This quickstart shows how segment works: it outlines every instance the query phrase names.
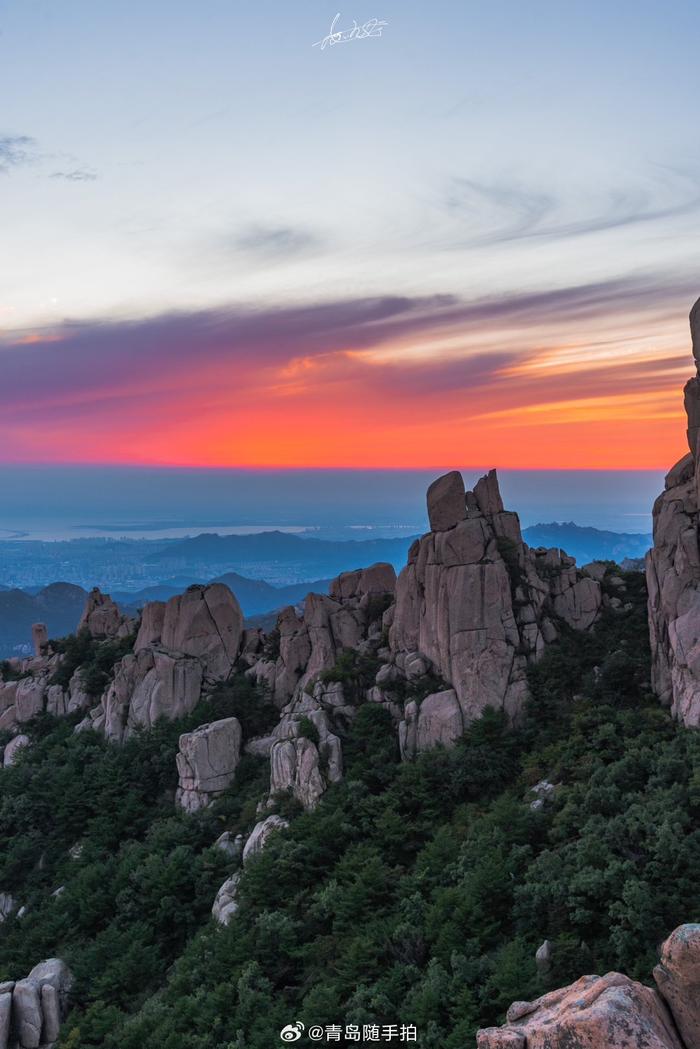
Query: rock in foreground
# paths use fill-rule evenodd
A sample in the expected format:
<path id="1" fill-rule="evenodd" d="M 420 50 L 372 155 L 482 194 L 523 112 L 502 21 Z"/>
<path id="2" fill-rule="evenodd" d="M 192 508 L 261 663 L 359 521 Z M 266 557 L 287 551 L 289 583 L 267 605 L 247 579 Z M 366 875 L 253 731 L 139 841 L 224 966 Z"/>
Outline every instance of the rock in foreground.
<path id="1" fill-rule="evenodd" d="M 678 928 L 663 945 L 661 961 L 654 974 L 659 990 L 654 990 L 619 973 L 610 973 L 602 977 L 586 975 L 570 986 L 551 992 L 533 1002 L 515 1002 L 508 1011 L 507 1022 L 503 1027 L 483 1029 L 477 1033 L 477 1049 L 700 1049 L 700 925 L 685 925 Z"/>

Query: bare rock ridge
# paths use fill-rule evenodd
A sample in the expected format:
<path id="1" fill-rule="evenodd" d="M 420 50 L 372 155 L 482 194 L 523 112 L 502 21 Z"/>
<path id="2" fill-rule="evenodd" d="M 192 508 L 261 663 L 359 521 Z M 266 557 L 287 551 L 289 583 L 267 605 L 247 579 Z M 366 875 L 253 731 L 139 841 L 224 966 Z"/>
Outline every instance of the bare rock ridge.
<path id="1" fill-rule="evenodd" d="M 20 734 L 21 726 L 43 710 L 56 715 L 87 711 L 76 731 L 91 729 L 118 743 L 161 718 L 176 719 L 190 713 L 213 686 L 242 670 L 266 692 L 279 711 L 279 722 L 267 737 L 246 741 L 247 751 L 270 758 L 270 787 L 266 807 L 280 794 L 291 794 L 307 809 L 312 809 L 329 786 L 343 777 L 343 738 L 361 702 L 383 704 L 394 720 L 402 755 L 407 760 L 437 744 L 452 745 L 488 705 L 517 718 L 527 696 L 526 669 L 559 634 L 561 622 L 585 631 L 596 619 L 603 602 L 597 566 L 578 571 L 574 560 L 558 549 L 531 549 L 523 542 L 517 515 L 504 509 L 495 470 L 466 492 L 462 476 L 454 470 L 431 484 L 426 502 L 432 530 L 415 543 L 398 581 L 392 565 L 381 563 L 339 575 L 326 595 L 308 594 L 303 606 L 283 609 L 271 634 L 245 630 L 236 596 L 223 584 L 197 585 L 165 602 L 147 603 L 138 625 L 122 616 L 112 599 L 93 589 L 79 624 L 98 644 L 136 634 L 132 649 L 115 663 L 107 686 L 95 702 L 78 667 L 66 687 L 54 682 L 63 660 L 37 627 L 37 655 L 14 663 L 21 680 L 0 681 L 0 727 Z M 207 806 L 232 782 L 240 757 L 242 733 L 236 718 L 225 718 L 180 737 L 178 804 L 191 812 Z M 360 688 L 344 670 L 362 662 L 376 668 Z M 21 741 L 7 749 L 7 764 L 13 763 Z"/>
<path id="2" fill-rule="evenodd" d="M 690 451 L 677 462 L 666 476 L 664 491 L 654 503 L 654 546 L 647 556 L 646 571 L 649 599 L 649 620 L 652 657 L 652 686 L 662 702 L 670 706 L 675 717 L 689 726 L 700 726 L 700 550 L 698 545 L 700 465 L 698 441 L 700 431 L 700 299 L 691 310 L 690 321 L 693 351 L 697 374 L 686 383 L 684 394 L 688 425 L 687 436 Z"/>
<path id="3" fill-rule="evenodd" d="M 690 924 L 677 928 L 662 946 L 660 963 L 654 971 L 656 989 L 645 986 L 619 973 L 609 973 L 603 977 L 584 976 L 572 985 L 549 993 L 533 1002 L 515 1002 L 508 1011 L 504 1027 L 483 1029 L 477 1033 L 477 1049 L 625 1049 L 700 1049 L 700 925 Z"/>

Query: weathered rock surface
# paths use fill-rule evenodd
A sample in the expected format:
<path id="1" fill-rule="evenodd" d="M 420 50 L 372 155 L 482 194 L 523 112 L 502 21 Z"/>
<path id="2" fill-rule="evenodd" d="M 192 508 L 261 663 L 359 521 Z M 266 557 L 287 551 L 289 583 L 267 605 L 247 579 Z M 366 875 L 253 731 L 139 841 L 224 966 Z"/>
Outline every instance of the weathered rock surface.
<path id="1" fill-rule="evenodd" d="M 662 946 L 660 964 L 653 970 L 658 992 L 618 973 L 610 973 L 605 976 L 584 976 L 572 985 L 547 994 L 531 1003 L 515 1002 L 508 1011 L 506 1025 L 482 1030 L 477 1033 L 477 1049 L 700 1049 L 700 925 L 684 925 L 675 930 Z M 537 952 L 538 967 L 550 961 L 549 944 L 547 940 Z"/>
<path id="2" fill-rule="evenodd" d="M 700 429 L 700 379 L 697 375 L 685 385 L 685 404 L 688 421 L 687 435 L 690 452 L 675 464 L 666 477 L 664 490 L 654 505 L 654 546 L 647 556 L 646 570 L 648 593 L 650 639 L 652 652 L 652 687 L 663 703 L 671 706 L 674 716 L 689 726 L 700 726 L 700 552 L 698 544 L 700 474 L 698 440 Z M 700 368 L 700 313 L 697 302 L 691 314 L 691 330 L 696 370 Z"/>
<path id="3" fill-rule="evenodd" d="M 654 970 L 654 978 L 660 992 L 670 1009 L 686 1049 L 700 1049 L 700 924 L 686 924 L 675 930 L 662 945 L 660 963 Z"/>
<path id="4" fill-rule="evenodd" d="M 126 636 L 129 632 L 131 625 L 130 620 L 120 612 L 119 608 L 109 595 L 105 595 L 97 588 L 93 588 L 89 593 L 83 613 L 78 626 L 78 632 L 85 629 L 93 638 L 101 640 Z"/>
<path id="5" fill-rule="evenodd" d="M 244 865 L 262 852 L 271 835 L 288 827 L 288 821 L 275 813 L 256 824 L 246 842 L 243 850 L 242 861 Z"/>
<path id="6" fill-rule="evenodd" d="M 418 705 L 414 700 L 407 703 L 404 710 L 404 719 L 399 726 L 399 744 L 402 757 L 408 759 L 439 744 L 450 746 L 464 734 L 465 726 L 461 708 L 454 688 L 429 695 Z"/>
<path id="7" fill-rule="evenodd" d="M 34 654 L 36 658 L 40 658 L 46 655 L 48 643 L 48 632 L 45 623 L 36 623 L 32 625 L 32 638 Z"/>
<path id="8" fill-rule="evenodd" d="M 189 587 L 184 594 L 175 596 L 165 604 L 161 638 L 161 644 L 166 649 L 199 659 L 207 678 L 213 681 L 225 680 L 231 673 L 240 648 L 243 630 L 243 616 L 237 600 L 229 588 L 222 583 L 213 583 L 206 586 L 197 585 Z"/>
<path id="9" fill-rule="evenodd" d="M 201 698 L 203 686 L 227 679 L 232 671 L 243 637 L 243 617 L 235 595 L 223 584 L 193 585 L 184 594 L 173 597 L 167 603 L 153 602 L 145 606 L 133 653 L 124 656 L 115 668 L 113 680 L 97 705 L 77 729 L 89 728 L 103 732 L 110 739 L 117 742 L 129 737 L 137 727 L 149 728 L 161 717 L 174 720 L 192 711 Z"/>
<path id="10" fill-rule="evenodd" d="M 298 615 L 296 609 L 290 606 L 282 611 L 277 622 L 279 650 L 274 659 L 264 656 L 249 669 L 250 676 L 268 689 L 274 703 L 281 708 L 303 693 L 305 687 L 316 680 L 319 674 L 333 667 L 343 649 L 356 648 L 371 636 L 380 637 L 382 628 L 382 616 L 393 597 L 397 577 L 391 565 L 380 563 L 368 568 L 341 574 L 331 585 L 329 595 L 309 594 L 306 599 L 303 616 Z"/>
<path id="11" fill-rule="evenodd" d="M 238 909 L 237 894 L 237 890 L 241 875 L 240 872 L 236 872 L 224 882 L 218 891 L 212 909 L 212 914 L 216 922 L 222 925 L 227 926 L 235 914 Z"/>
<path id="12" fill-rule="evenodd" d="M 40 963 L 32 969 L 27 977 L 14 983 L 10 982 L 3 984 L 0 996 L 0 1049 L 8 1049 L 10 1033 L 14 1032 L 19 1049 L 37 1049 L 49 1046 L 57 1041 L 61 1024 L 67 1012 L 69 995 L 73 981 L 71 972 L 62 960 L 54 958 Z"/>
<path id="13" fill-rule="evenodd" d="M 395 661 L 409 653 L 422 657 L 455 692 L 465 726 L 488 706 L 505 710 L 510 717 L 518 716 L 527 695 L 526 671 L 529 662 L 539 659 L 546 644 L 558 637 L 557 618 L 580 630 L 588 629 L 596 619 L 602 603 L 600 583 L 576 570 L 575 561 L 558 550 L 531 549 L 523 542 L 517 515 L 504 510 L 495 470 L 477 482 L 473 492 L 465 492 L 461 513 L 457 513 L 458 496 L 464 488 L 459 474 L 448 474 L 430 487 L 428 503 L 432 530 L 415 543 L 409 552 L 408 564 L 398 576 L 395 608 L 387 613 L 390 647 Z M 459 723 L 453 709 L 451 724 Z"/>
<path id="14" fill-rule="evenodd" d="M 458 471 L 452 471 L 435 480 L 430 486 L 427 493 L 428 514 L 431 531 L 435 532 L 451 529 L 466 517 L 465 488 L 462 476 Z"/>
<path id="15" fill-rule="evenodd" d="M 531 1003 L 517 1002 L 508 1010 L 506 1027 L 485 1029 L 477 1033 L 477 1049 L 598 1049 L 684 1049 L 675 1032 L 673 1021 L 663 1001 L 656 992 L 616 972 L 603 977 L 585 976 L 570 986 L 550 993 Z"/>
<path id="16" fill-rule="evenodd" d="M 3 754 L 2 764 L 5 768 L 10 767 L 15 764 L 19 752 L 31 743 L 28 736 L 21 734 L 16 736 L 5 746 Z"/>
<path id="17" fill-rule="evenodd" d="M 181 735 L 179 741 L 179 751 L 176 757 L 179 779 L 179 784 L 176 795 L 176 802 L 187 811 L 194 812 L 207 806 L 230 785 L 233 780 L 240 757 L 242 733 L 239 721 L 234 716 L 197 727 L 195 731 Z"/>

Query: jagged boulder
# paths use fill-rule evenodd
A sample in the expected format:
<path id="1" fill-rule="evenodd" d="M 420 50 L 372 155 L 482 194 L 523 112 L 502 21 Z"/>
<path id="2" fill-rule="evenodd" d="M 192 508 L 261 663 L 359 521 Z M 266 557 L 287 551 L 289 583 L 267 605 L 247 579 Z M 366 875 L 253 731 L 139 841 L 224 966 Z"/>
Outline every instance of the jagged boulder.
<path id="1" fill-rule="evenodd" d="M 430 486 L 427 493 L 428 516 L 431 530 L 435 532 L 453 528 L 466 516 L 465 493 L 464 481 L 461 474 L 457 471 L 452 471 L 435 480 Z"/>
<path id="2" fill-rule="evenodd" d="M 447 746 L 452 744 L 464 734 L 465 726 L 461 707 L 454 689 L 448 689 L 427 696 L 419 703 L 411 701 L 405 705 L 404 719 L 399 726 L 399 744 L 402 758 L 408 759 L 439 744 Z"/>
<path id="3" fill-rule="evenodd" d="M 685 1049 L 678 1038 L 672 1018 L 662 999 L 656 992 L 617 973 L 610 973 L 605 976 L 585 976 L 570 986 L 550 993 L 530 1003 L 517 1002 L 509 1008 L 505 1027 L 482 1029 L 477 1034 L 477 1049 L 643 1049 Z"/>
<path id="4" fill-rule="evenodd" d="M 229 717 L 199 727 L 192 732 L 181 735 L 179 741 L 179 751 L 176 757 L 179 779 L 175 802 L 187 811 L 194 812 L 205 807 L 228 787 L 233 780 L 240 757 L 242 733 L 240 722 L 234 717 Z"/>
<path id="5" fill-rule="evenodd" d="M 19 752 L 30 744 L 30 738 L 23 734 L 19 734 L 9 741 L 5 747 L 3 753 L 2 765 L 6 768 L 13 766 L 17 759 Z"/>
<path id="6" fill-rule="evenodd" d="M 482 1030 L 477 1033 L 477 1049 L 626 1049 L 700 1049 L 700 924 L 690 924 L 678 927 L 662 945 L 660 964 L 653 970 L 658 992 L 619 973 L 610 973 L 602 977 L 586 975 L 570 986 L 551 992 L 533 1002 L 515 1002 L 508 1011 L 506 1025 Z M 537 953 L 538 967 L 550 961 L 549 944 L 546 940 Z"/>
<path id="7" fill-rule="evenodd" d="M 130 622 L 126 616 L 122 615 L 117 605 L 109 595 L 104 594 L 97 588 L 93 588 L 88 595 L 82 615 L 78 625 L 78 632 L 85 630 L 94 638 L 100 640 L 125 636 L 129 632 Z"/>
<path id="8" fill-rule="evenodd" d="M 241 875 L 240 872 L 236 872 L 225 881 L 218 891 L 212 907 L 212 914 L 216 922 L 224 926 L 228 925 L 238 909 L 237 890 Z"/>
<path id="9" fill-rule="evenodd" d="M 256 824 L 248 838 L 243 849 L 242 861 L 245 866 L 264 849 L 271 835 L 289 827 L 288 821 L 277 814 L 272 814 Z"/>
<path id="10" fill-rule="evenodd" d="M 15 695 L 15 718 L 17 723 L 24 723 L 29 721 L 44 710 L 44 706 L 48 679 L 44 675 L 36 677 L 30 676 L 22 679 L 18 683 Z"/>
<path id="11" fill-rule="evenodd" d="M 271 772 L 270 779 L 270 795 L 289 792 L 298 799 L 305 809 L 309 810 L 313 809 L 326 789 L 326 783 L 321 771 L 318 749 L 312 741 L 306 738 L 299 738 L 276 741 L 271 748 L 270 757 Z"/>
<path id="12" fill-rule="evenodd" d="M 203 677 L 202 667 L 198 660 L 184 657 L 157 648 L 146 648 L 122 658 L 116 667 L 114 677 L 93 717 L 91 712 L 90 727 L 103 731 L 109 740 L 119 742 L 128 737 L 138 728 L 151 728 L 161 716 L 171 721 L 192 712 L 200 699 Z"/>
<path id="13" fill-rule="evenodd" d="M 343 649 L 359 648 L 371 635 L 379 639 L 382 629 L 382 616 L 393 598 L 397 577 L 391 565 L 378 563 L 367 568 L 343 573 L 331 583 L 329 595 L 309 594 L 305 600 L 303 616 L 292 606 L 282 609 L 277 621 L 278 652 L 262 656 L 248 670 L 249 675 L 268 690 L 275 705 L 282 709 L 294 698 L 300 698 L 306 687 L 313 684 L 319 675 L 333 667 Z"/>

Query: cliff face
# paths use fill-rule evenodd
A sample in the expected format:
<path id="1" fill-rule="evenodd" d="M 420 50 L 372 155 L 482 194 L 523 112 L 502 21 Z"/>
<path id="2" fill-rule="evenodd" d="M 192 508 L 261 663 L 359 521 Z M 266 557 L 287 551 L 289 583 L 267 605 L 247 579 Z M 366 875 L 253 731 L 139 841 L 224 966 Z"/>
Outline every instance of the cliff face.
<path id="1" fill-rule="evenodd" d="M 407 564 L 398 579 L 389 637 L 393 659 L 417 651 L 454 690 L 466 725 L 488 706 L 504 710 L 512 719 L 518 715 L 527 696 L 526 666 L 541 655 L 546 644 L 558 638 L 558 620 L 578 629 L 588 629 L 596 619 L 602 602 L 600 582 L 576 570 L 575 561 L 556 548 L 531 550 L 523 541 L 517 514 L 504 509 L 495 470 L 478 481 L 473 491 L 466 491 L 461 475 L 455 471 L 437 480 L 428 491 L 428 509 L 432 530 L 413 545 Z"/>
<path id="2" fill-rule="evenodd" d="M 665 488 L 654 504 L 654 546 L 647 556 L 646 572 L 649 595 L 649 619 L 652 656 L 652 682 L 654 690 L 664 703 L 670 705 L 675 716 L 689 726 L 700 726 L 700 550 L 698 545 L 699 493 L 700 480 L 698 438 L 700 431 L 700 378 L 696 374 L 685 386 L 685 405 L 688 422 L 687 437 L 690 450 L 671 470 L 665 479 Z M 694 358 L 700 375 L 700 299 L 691 312 L 690 321 Z"/>

